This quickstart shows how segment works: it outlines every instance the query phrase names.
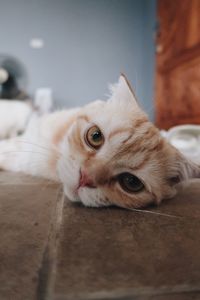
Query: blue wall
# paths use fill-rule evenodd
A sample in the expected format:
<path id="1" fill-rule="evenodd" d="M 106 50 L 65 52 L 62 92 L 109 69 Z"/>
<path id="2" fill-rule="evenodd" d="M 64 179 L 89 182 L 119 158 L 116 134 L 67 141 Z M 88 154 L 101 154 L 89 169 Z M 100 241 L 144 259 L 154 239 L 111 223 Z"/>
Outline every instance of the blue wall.
<path id="1" fill-rule="evenodd" d="M 7 53 L 15 56 L 26 65 L 29 75 L 29 90 L 32 94 L 37 87 L 51 87 L 58 106 L 68 106 L 79 105 L 98 98 L 106 99 L 107 83 L 116 81 L 120 72 L 123 71 L 129 78 L 135 88 L 136 93 L 146 111 L 153 117 L 153 87 L 154 65 L 154 43 L 153 39 L 155 22 L 155 0 L 36 0 L 0 0 L 0 53 Z M 29 42 L 32 37 L 40 37 L 44 39 L 45 45 L 42 49 L 36 50 L 29 47 Z"/>

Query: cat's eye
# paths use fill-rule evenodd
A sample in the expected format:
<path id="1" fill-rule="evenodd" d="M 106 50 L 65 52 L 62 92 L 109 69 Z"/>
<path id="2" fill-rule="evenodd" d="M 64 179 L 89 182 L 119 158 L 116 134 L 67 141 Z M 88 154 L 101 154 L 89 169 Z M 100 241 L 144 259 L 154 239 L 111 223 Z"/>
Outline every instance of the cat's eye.
<path id="1" fill-rule="evenodd" d="M 91 148 L 98 149 L 103 145 L 104 141 L 104 137 L 101 131 L 98 126 L 94 125 L 88 129 L 85 136 L 85 140 L 86 142 Z"/>
<path id="2" fill-rule="evenodd" d="M 142 181 L 137 177 L 131 174 L 132 173 L 124 172 L 126 173 L 122 173 L 117 176 L 117 179 L 120 185 L 123 190 L 129 193 L 134 193 L 139 192 L 144 189 L 144 185 Z"/>

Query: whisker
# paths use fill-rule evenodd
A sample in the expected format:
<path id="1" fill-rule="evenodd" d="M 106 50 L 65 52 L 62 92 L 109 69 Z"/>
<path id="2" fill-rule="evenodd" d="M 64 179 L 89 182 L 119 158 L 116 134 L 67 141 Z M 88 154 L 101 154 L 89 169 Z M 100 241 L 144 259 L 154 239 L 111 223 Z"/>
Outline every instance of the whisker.
<path id="1" fill-rule="evenodd" d="M 31 161 L 27 160 L 29 161 L 24 160 L 26 161 L 22 161 L 21 160 L 20 165 L 22 168 L 27 167 L 27 165 L 32 168 L 32 167 L 36 167 L 41 166 L 44 162 L 43 157 L 39 156 L 41 157 L 35 157 L 37 156 L 33 157 L 32 157 Z M 22 170 L 23 172 L 23 169 Z"/>
<path id="2" fill-rule="evenodd" d="M 158 212 L 147 210 L 141 209 L 129 208 L 121 206 L 120 207 L 122 208 L 137 212 L 143 213 L 147 213 L 155 215 L 168 217 L 175 218 L 181 218 L 181 216 L 174 215 L 165 213 Z"/>
<path id="3" fill-rule="evenodd" d="M 47 148 L 38 144 L 31 142 L 23 140 L 17 140 L 17 144 L 19 142 L 20 143 L 24 143 L 39 147 L 40 148 L 48 151 L 51 150 Z"/>
<path id="4" fill-rule="evenodd" d="M 23 140 L 19 140 L 16 142 L 23 143 L 24 143 L 32 145 L 40 148 L 49 152 L 49 151 L 53 150 L 51 151 L 55 151 L 58 153 L 56 154 L 61 154 L 59 150 L 55 147 L 52 147 L 52 145 L 48 145 L 51 147 L 49 148 L 45 147 L 41 145 L 31 142 Z"/>
<path id="5" fill-rule="evenodd" d="M 45 155 L 47 154 L 40 152 L 33 151 L 21 150 L 11 150 L 13 151 L 0 152 L 0 154 L 9 154 L 14 153 L 12 154 L 17 153 L 28 153 L 39 154 L 47 156 Z"/>

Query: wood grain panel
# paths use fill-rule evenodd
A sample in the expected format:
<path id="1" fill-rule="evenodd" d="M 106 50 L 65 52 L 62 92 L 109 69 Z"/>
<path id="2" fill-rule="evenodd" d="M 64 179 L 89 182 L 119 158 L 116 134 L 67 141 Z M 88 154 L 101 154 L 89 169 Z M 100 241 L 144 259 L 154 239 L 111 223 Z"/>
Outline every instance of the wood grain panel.
<path id="1" fill-rule="evenodd" d="M 189 123 L 200 124 L 200 0 L 158 0 L 158 11 L 159 29 L 157 35 L 157 55 L 156 60 L 157 64 L 156 68 L 156 122 L 159 127 L 167 129 L 172 126 L 176 125 Z"/>

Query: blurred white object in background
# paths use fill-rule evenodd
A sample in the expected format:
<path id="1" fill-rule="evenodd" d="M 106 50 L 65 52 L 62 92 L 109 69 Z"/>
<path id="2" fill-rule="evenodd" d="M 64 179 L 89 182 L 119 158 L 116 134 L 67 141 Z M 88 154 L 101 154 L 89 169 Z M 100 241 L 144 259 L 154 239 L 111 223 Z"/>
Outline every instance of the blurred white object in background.
<path id="1" fill-rule="evenodd" d="M 34 49 L 40 49 L 44 47 L 44 40 L 41 38 L 32 38 L 29 43 L 29 46 Z"/>
<path id="2" fill-rule="evenodd" d="M 2 68 L 0 68 L 0 84 L 2 84 L 8 80 L 9 75 L 6 69 Z"/>
<path id="3" fill-rule="evenodd" d="M 24 131 L 34 111 L 33 107 L 29 103 L 15 100 L 10 101 L 5 99 L 5 100 L 1 99 L 0 102 L 0 139 L 4 139 L 14 137 L 18 135 Z"/>
<path id="4" fill-rule="evenodd" d="M 33 120 L 41 115 L 45 114 L 51 111 L 53 106 L 52 91 L 50 88 L 41 88 L 36 91 L 34 102 L 33 104 L 27 101 L 25 102 L 14 100 L 11 101 L 6 99 L 0 99 L 0 140 L 3 139 L 11 138 L 23 133 L 31 120 Z"/>
<path id="5" fill-rule="evenodd" d="M 34 106 L 38 111 L 40 114 L 44 114 L 50 112 L 52 110 L 53 106 L 52 89 L 50 88 L 38 88 L 36 91 L 34 99 Z"/>
<path id="6" fill-rule="evenodd" d="M 198 163 L 200 163 L 200 125 L 193 125 L 187 124 L 189 125 L 182 125 L 173 127 L 167 131 L 161 131 L 161 134 L 173 145 L 178 149 L 185 155 L 192 160 Z"/>

